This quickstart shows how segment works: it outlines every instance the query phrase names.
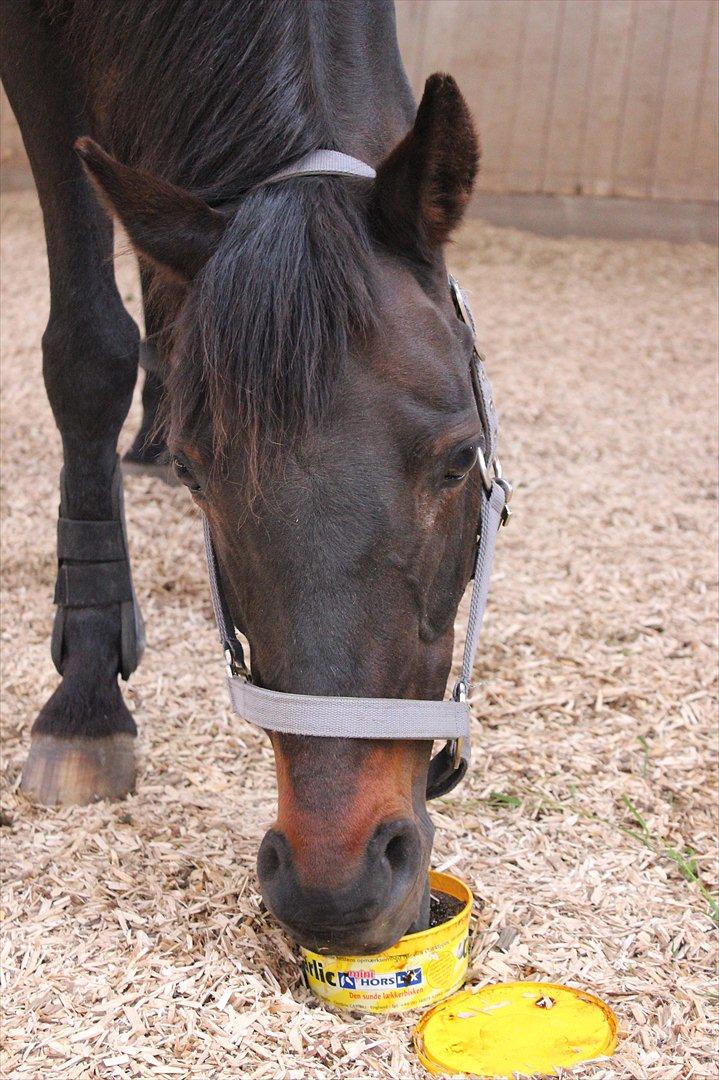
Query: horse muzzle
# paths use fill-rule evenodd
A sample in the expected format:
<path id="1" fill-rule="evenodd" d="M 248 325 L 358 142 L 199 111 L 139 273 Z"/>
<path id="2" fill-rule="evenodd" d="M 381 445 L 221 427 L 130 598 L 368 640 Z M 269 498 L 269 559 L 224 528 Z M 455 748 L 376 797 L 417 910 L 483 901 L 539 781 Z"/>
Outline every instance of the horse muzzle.
<path id="1" fill-rule="evenodd" d="M 301 866 L 284 833 L 276 829 L 267 831 L 258 854 L 258 874 L 263 898 L 268 908 L 298 944 L 317 952 L 343 954 L 380 952 L 394 943 L 419 922 L 427 897 L 427 870 L 431 845 L 426 843 L 417 826 L 408 818 L 378 824 L 372 835 L 362 858 L 354 861 L 355 868 L 344 881 L 336 883 L 334 871 L 331 886 L 323 880 L 322 864 L 331 863 L 333 871 L 342 858 L 338 852 L 326 851 L 312 859 L 313 871 L 311 875 Z"/>

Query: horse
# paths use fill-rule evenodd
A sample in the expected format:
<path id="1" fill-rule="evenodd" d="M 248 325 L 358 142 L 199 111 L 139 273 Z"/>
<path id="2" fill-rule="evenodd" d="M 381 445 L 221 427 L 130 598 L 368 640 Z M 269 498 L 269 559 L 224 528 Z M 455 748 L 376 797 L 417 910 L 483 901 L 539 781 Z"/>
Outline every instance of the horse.
<path id="1" fill-rule="evenodd" d="M 62 680 L 35 720 L 21 785 L 39 803 L 68 805 L 124 796 L 133 788 L 135 724 L 118 685 L 138 663 L 142 637 L 123 528 L 117 445 L 144 356 L 143 423 L 128 458 L 136 468 L 163 469 L 163 454 L 208 520 L 231 620 L 249 640 L 255 684 L 293 694 L 440 701 L 450 672 L 456 611 L 473 570 L 479 495 L 472 476 L 482 435 L 471 372 L 473 337 L 450 298 L 444 252 L 470 198 L 479 162 L 479 143 L 467 105 L 451 75 L 432 74 L 416 107 L 399 54 L 392 0 L 129 0 L 117 5 L 88 0 L 17 0 L 4 11 L 3 80 L 27 149 L 43 213 L 50 275 L 51 309 L 42 344 L 44 382 L 63 447 L 53 656 Z M 425 795 L 431 745 L 426 739 L 321 738 L 271 731 L 279 792 L 277 816 L 258 853 L 258 877 L 266 904 L 299 943 L 322 951 L 379 952 L 408 931 L 428 924 L 427 872 L 434 837 Z M 118 295 L 112 265 L 113 219 L 120 221 L 140 259 L 145 341 Z M 317 174 L 268 179 L 320 148 L 342 152 L 373 166 L 374 180 Z"/>

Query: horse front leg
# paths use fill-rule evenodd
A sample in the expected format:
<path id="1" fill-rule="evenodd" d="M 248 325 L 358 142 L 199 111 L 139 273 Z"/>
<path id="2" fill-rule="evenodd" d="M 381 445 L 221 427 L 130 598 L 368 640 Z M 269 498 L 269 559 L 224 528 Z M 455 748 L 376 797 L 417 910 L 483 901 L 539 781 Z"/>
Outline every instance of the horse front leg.
<path id="1" fill-rule="evenodd" d="M 140 656 L 142 632 L 132 587 L 121 503 L 121 478 L 116 451 L 118 435 L 129 408 L 137 374 L 138 330 L 123 305 L 115 283 L 112 259 L 112 226 L 96 200 L 73 149 L 74 139 L 86 129 L 71 73 L 41 9 L 27 2 L 8 7 L 4 37 L 3 80 L 21 128 L 43 209 L 50 275 L 51 309 L 42 344 L 44 380 L 55 420 L 62 436 L 64 466 L 61 481 L 58 544 L 57 610 L 51 652 L 62 679 L 33 724 L 30 751 L 22 776 L 23 791 L 43 804 L 79 804 L 105 797 L 121 797 L 133 788 L 135 723 L 122 698 L 117 675 L 128 677 Z"/>

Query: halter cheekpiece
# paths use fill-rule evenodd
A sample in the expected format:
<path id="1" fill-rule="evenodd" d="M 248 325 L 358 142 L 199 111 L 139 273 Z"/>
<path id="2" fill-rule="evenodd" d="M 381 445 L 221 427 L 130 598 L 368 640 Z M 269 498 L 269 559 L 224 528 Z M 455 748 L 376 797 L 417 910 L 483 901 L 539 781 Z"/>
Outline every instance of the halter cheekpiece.
<path id="1" fill-rule="evenodd" d="M 427 798 L 443 795 L 456 786 L 467 771 L 471 752 L 469 695 L 473 665 L 486 606 L 498 528 L 508 520 L 511 486 L 503 477 L 497 454 L 498 422 L 483 358 L 477 347 L 475 325 L 465 296 L 454 278 L 449 277 L 449 287 L 458 318 L 469 326 L 475 338 L 472 361 L 472 381 L 482 429 L 482 447 L 477 450 L 477 463 L 481 488 L 471 602 L 461 671 L 448 701 L 303 695 L 269 690 L 253 684 L 222 588 L 218 564 L 208 520 L 203 516 L 205 546 L 212 601 L 222 649 L 226 660 L 230 697 L 234 711 L 247 721 L 266 730 L 320 737 L 445 740 L 445 745 L 430 761 L 427 785 Z M 307 155 L 263 181 L 260 187 L 294 177 L 330 175 L 373 180 L 376 171 L 364 162 L 334 150 L 319 149 Z"/>

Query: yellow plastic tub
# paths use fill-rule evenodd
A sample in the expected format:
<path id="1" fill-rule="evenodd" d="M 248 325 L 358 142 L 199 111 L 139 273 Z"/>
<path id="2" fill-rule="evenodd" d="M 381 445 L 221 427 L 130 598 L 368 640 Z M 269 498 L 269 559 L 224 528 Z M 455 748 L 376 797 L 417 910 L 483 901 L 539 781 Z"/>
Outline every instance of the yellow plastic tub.
<path id="1" fill-rule="evenodd" d="M 463 985 L 468 967 L 468 941 L 472 894 L 464 883 L 451 875 L 429 871 L 430 889 L 448 894 L 463 902 L 463 907 L 454 917 L 427 930 L 407 935 L 381 954 L 361 957 L 321 955 L 301 948 L 303 973 L 308 986 L 318 998 L 336 1007 L 372 1013 L 399 1012 L 428 1006 L 443 1000 Z"/>

